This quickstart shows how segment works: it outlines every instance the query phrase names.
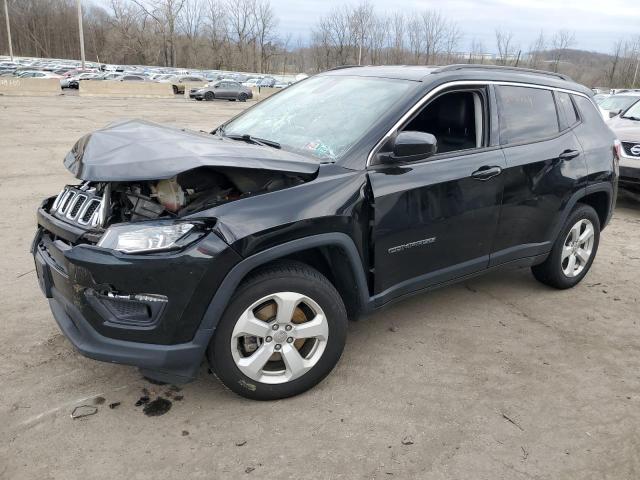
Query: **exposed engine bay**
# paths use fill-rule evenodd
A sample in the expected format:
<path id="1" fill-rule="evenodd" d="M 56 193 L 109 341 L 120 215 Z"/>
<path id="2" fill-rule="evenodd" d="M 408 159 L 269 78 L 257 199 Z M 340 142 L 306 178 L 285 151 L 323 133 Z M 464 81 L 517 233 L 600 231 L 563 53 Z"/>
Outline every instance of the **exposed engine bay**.
<path id="1" fill-rule="evenodd" d="M 67 186 L 58 196 L 50 207 L 50 213 L 66 222 L 76 224 L 88 230 L 99 230 L 115 223 L 132 222 L 165 218 L 177 218 L 224 203 L 255 195 L 266 193 L 290 187 L 303 183 L 309 179 L 300 174 L 237 168 L 219 168 L 201 167 L 178 174 L 170 179 L 126 182 L 85 182 L 77 186 Z"/>

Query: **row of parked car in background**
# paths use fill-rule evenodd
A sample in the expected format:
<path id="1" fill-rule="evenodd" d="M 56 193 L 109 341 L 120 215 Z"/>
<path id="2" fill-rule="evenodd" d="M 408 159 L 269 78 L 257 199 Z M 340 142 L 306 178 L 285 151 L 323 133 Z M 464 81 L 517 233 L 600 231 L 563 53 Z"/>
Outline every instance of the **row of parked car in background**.
<path id="1" fill-rule="evenodd" d="M 188 84 L 190 97 L 199 100 L 212 100 L 217 98 L 242 101 L 252 98 L 252 88 L 271 88 L 282 89 L 307 76 L 303 74 L 295 76 L 289 75 L 277 77 L 269 75 L 213 70 L 189 70 L 174 68 L 139 66 L 128 66 L 110 65 L 86 62 L 84 70 L 79 62 L 70 60 L 48 60 L 28 58 L 13 59 L 0 57 L 0 77 L 59 79 L 62 89 L 78 89 L 80 82 L 106 80 L 128 82 L 151 82 L 171 84 L 174 94 L 184 94 Z M 199 83 L 197 90 L 190 88 Z"/>

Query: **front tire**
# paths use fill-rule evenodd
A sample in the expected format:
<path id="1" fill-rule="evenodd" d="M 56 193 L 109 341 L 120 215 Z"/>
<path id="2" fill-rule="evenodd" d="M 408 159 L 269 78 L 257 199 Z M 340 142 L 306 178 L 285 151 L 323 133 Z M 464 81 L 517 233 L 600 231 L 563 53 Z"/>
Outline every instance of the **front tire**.
<path id="1" fill-rule="evenodd" d="M 339 294 L 327 278 L 314 269 L 298 262 L 281 262 L 262 270 L 245 280 L 238 288 L 221 319 L 207 351 L 207 355 L 213 371 L 226 387 L 244 397 L 259 400 L 274 400 L 297 395 L 313 387 L 329 374 L 340 358 L 346 341 L 347 321 L 346 309 Z"/>
<path id="2" fill-rule="evenodd" d="M 214 100 L 215 96 L 214 92 L 208 91 L 204 93 L 204 98 L 206 101 L 210 101 Z"/>
<path id="3" fill-rule="evenodd" d="M 535 278 L 542 283 L 560 289 L 570 288 L 578 284 L 587 274 L 595 258 L 599 244 L 600 230 L 599 217 L 593 208 L 584 204 L 578 204 L 569 216 L 556 241 L 548 258 L 541 264 L 532 267 L 532 272 Z"/>

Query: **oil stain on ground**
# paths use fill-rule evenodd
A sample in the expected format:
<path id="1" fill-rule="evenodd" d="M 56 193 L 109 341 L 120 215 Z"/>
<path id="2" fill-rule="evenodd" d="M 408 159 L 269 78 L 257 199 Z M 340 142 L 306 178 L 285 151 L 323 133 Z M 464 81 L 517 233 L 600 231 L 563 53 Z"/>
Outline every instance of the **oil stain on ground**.
<path id="1" fill-rule="evenodd" d="M 159 397 L 154 400 L 146 404 L 143 409 L 144 414 L 148 416 L 158 416 L 163 415 L 169 411 L 172 406 L 172 402 L 167 399 Z"/>
<path id="2" fill-rule="evenodd" d="M 136 401 L 135 405 L 136 407 L 143 406 L 143 411 L 146 416 L 160 416 L 165 414 L 172 408 L 172 401 L 180 401 L 184 398 L 183 395 L 176 395 L 182 388 L 172 385 L 165 391 L 165 398 L 161 396 L 157 396 L 153 401 L 151 400 L 152 394 L 147 388 L 143 388 L 141 397 Z"/>

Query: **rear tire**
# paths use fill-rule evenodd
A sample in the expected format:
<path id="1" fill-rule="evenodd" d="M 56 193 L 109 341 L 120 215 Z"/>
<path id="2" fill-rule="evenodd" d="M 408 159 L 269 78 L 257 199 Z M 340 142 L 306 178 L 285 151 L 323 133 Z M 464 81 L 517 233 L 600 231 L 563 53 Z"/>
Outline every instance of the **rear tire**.
<path id="1" fill-rule="evenodd" d="M 547 259 L 542 263 L 532 267 L 532 272 L 535 278 L 542 283 L 558 289 L 564 289 L 571 288 L 579 283 L 587 274 L 595 258 L 599 244 L 600 228 L 599 217 L 593 208 L 584 204 L 578 204 L 571 213 L 557 238 Z"/>
<path id="2" fill-rule="evenodd" d="M 210 91 L 206 91 L 204 95 L 204 99 L 207 101 L 211 101 L 215 99 L 215 94 L 212 92 Z"/>
<path id="3" fill-rule="evenodd" d="M 178 87 L 175 85 L 172 86 L 173 93 L 177 95 L 179 92 Z"/>
<path id="4" fill-rule="evenodd" d="M 274 400 L 297 395 L 313 387 L 329 374 L 340 358 L 346 341 L 347 315 L 342 299 L 331 283 L 316 270 L 298 262 L 280 262 L 251 275 L 240 285 L 230 301 L 216 329 L 215 335 L 208 348 L 207 355 L 212 370 L 227 388 L 244 397 L 257 400 Z"/>

